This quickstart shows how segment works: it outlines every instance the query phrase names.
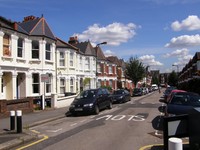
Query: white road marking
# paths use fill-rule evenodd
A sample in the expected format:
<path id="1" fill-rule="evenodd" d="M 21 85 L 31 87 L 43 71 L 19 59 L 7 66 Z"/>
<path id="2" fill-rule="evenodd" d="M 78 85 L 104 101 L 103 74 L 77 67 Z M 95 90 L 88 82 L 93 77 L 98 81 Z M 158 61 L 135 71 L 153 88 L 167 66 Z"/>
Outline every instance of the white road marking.
<path id="1" fill-rule="evenodd" d="M 51 132 L 55 133 L 61 131 L 62 129 L 61 127 L 60 129 L 54 130 L 46 130 L 46 132 Z"/>
<path id="2" fill-rule="evenodd" d="M 76 123 L 72 124 L 69 126 L 74 126 L 78 124 Z"/>

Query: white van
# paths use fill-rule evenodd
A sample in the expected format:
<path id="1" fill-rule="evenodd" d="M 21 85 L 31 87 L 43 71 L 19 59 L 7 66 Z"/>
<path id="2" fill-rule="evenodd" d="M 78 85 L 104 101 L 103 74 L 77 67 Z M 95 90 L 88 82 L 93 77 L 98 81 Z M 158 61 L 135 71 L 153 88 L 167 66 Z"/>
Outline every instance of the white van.
<path id="1" fill-rule="evenodd" d="M 152 84 L 152 86 L 151 86 L 153 90 L 158 90 L 158 88 L 157 84 Z"/>

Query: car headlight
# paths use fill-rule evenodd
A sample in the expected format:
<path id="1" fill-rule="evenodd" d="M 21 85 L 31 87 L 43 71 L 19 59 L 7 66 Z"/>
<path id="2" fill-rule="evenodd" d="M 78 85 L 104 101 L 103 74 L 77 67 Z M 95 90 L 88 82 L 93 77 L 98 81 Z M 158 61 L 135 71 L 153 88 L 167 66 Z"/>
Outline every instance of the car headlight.
<path id="1" fill-rule="evenodd" d="M 90 104 L 85 104 L 82 106 L 87 107 L 92 107 L 93 105 L 93 103 L 88 103 Z"/>
<path id="2" fill-rule="evenodd" d="M 118 97 L 121 99 L 124 97 L 122 96 Z"/>

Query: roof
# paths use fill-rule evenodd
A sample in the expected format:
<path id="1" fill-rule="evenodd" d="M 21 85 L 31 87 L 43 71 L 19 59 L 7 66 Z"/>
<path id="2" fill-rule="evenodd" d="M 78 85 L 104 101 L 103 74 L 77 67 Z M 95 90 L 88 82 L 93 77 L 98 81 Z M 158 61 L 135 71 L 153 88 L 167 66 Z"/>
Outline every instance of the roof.
<path id="1" fill-rule="evenodd" d="M 105 60 L 106 62 L 106 58 L 101 48 L 98 46 L 99 47 L 95 47 L 95 49 L 97 52 L 97 59 L 101 60 Z"/>
<path id="2" fill-rule="evenodd" d="M 87 42 L 83 42 L 74 44 L 73 45 L 79 49 L 80 49 L 81 52 L 86 55 L 96 56 L 95 49 L 94 49 L 89 41 L 85 41 Z"/>
<path id="3" fill-rule="evenodd" d="M 7 19 L 1 16 L 0 17 L 0 27 L 6 27 L 4 28 L 14 29 L 14 26 L 12 25 L 15 23 L 10 20 L 7 20 Z"/>
<path id="4" fill-rule="evenodd" d="M 78 51 L 79 49 L 76 47 L 68 43 L 67 43 L 64 41 L 58 38 L 56 38 L 56 46 L 59 48 L 70 48 Z"/>
<path id="5" fill-rule="evenodd" d="M 56 40 L 56 39 L 54 35 L 48 25 L 44 17 L 42 16 L 41 18 L 32 16 L 27 16 L 29 17 L 25 17 L 23 22 L 19 23 L 17 23 L 17 27 L 16 30 L 20 32 L 25 32 L 29 34 L 29 35 L 38 36 L 44 36 L 50 38 L 54 40 Z"/>
<path id="6" fill-rule="evenodd" d="M 117 66 L 121 66 L 121 64 L 118 58 L 116 57 L 118 56 L 111 56 L 107 57 L 107 59 L 108 60 L 113 63 L 117 65 Z"/>

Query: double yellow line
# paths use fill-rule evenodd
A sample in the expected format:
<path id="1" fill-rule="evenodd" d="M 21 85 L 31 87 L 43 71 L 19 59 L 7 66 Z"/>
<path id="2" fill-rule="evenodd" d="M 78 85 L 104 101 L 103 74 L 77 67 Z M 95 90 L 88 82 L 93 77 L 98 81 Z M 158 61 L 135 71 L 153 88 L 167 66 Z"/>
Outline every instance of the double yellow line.
<path id="1" fill-rule="evenodd" d="M 22 150 L 28 147 L 32 146 L 41 142 L 49 138 L 49 137 L 45 135 L 41 135 L 43 136 L 43 138 L 39 140 L 24 146 L 17 149 L 15 150 Z M 41 133 L 35 130 L 30 130 L 35 133 L 39 134 Z"/>

